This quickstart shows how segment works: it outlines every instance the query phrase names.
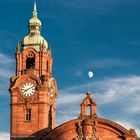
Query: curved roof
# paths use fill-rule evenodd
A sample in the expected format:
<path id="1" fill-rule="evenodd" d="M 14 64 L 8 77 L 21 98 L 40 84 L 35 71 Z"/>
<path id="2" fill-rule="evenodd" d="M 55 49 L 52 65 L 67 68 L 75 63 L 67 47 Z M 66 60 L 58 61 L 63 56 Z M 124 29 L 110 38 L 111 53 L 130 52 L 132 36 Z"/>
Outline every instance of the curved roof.
<path id="1" fill-rule="evenodd" d="M 32 35 L 28 34 L 30 35 L 25 36 L 23 40 L 23 49 L 25 49 L 29 47 L 31 47 L 35 49 L 37 50 L 35 51 L 40 51 L 43 44 L 45 47 L 47 51 L 48 47 L 48 44 L 46 40 L 40 35 Z"/>
<path id="2" fill-rule="evenodd" d="M 110 135 L 111 137 L 111 134 L 114 139 L 120 137 L 125 137 L 123 138 L 130 137 L 134 138 L 136 134 L 131 132 L 133 131 L 132 130 L 128 130 L 122 126 L 114 122 L 101 118 L 94 118 L 87 117 L 83 118 L 78 118 L 64 123 L 54 129 L 46 136 L 42 137 L 43 140 L 56 140 L 54 139 L 61 140 L 61 139 L 65 140 L 66 137 L 68 138 L 66 140 L 72 140 L 78 136 L 77 127 L 77 123 L 78 123 L 82 124 L 86 119 L 90 119 L 88 121 L 92 122 L 96 122 L 96 127 L 97 137 L 104 139 L 103 137 L 105 137 L 109 139 Z M 103 133 L 98 133 L 102 131 Z M 87 127 L 89 125 L 88 123 Z M 84 125 L 83 126 L 84 128 Z"/>
<path id="3" fill-rule="evenodd" d="M 33 16 L 29 21 L 29 25 L 36 25 L 40 27 L 41 27 L 42 24 L 40 20 L 35 16 Z"/>

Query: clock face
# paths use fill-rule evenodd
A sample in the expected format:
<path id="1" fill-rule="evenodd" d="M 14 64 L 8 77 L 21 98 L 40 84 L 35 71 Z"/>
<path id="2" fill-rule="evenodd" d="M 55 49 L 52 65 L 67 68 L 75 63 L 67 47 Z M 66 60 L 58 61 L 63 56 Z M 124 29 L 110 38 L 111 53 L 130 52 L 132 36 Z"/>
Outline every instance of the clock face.
<path id="1" fill-rule="evenodd" d="M 32 96 L 33 95 L 35 91 L 35 87 L 33 83 L 27 82 L 23 84 L 21 88 L 21 91 L 24 96 Z"/>

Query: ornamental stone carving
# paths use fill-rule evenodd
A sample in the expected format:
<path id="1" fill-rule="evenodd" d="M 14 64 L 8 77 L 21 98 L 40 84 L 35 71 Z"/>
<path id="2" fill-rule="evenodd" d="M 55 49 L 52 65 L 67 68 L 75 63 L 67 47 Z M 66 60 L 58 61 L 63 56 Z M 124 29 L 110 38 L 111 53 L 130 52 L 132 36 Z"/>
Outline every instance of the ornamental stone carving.
<path id="1" fill-rule="evenodd" d="M 94 121 L 89 118 L 88 118 L 86 119 L 85 119 L 81 122 L 76 123 L 76 128 L 77 126 L 76 130 L 78 135 L 74 140 L 99 140 L 99 138 L 97 136 L 96 121 Z"/>

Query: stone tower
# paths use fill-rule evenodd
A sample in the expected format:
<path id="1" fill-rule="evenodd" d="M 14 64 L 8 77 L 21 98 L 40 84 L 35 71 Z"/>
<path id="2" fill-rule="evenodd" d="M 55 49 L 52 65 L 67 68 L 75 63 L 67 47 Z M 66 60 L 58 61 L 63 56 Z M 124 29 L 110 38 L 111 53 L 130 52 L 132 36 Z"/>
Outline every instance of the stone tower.
<path id="1" fill-rule="evenodd" d="M 23 39 L 22 43 L 18 43 L 16 53 L 16 72 L 15 76 L 12 76 L 10 80 L 11 84 L 9 89 L 11 98 L 11 104 L 10 108 L 11 116 L 11 140 L 30 139 L 39 139 L 40 135 L 42 135 L 45 129 L 45 133 L 50 132 L 55 126 L 55 118 L 56 108 L 55 104 L 57 95 L 57 87 L 55 79 L 52 76 L 52 51 L 48 48 L 48 44 L 46 40 L 41 36 L 41 25 L 42 27 L 41 21 L 37 18 L 36 2 L 34 2 L 33 16 L 29 21 L 29 32 L 27 36 Z"/>

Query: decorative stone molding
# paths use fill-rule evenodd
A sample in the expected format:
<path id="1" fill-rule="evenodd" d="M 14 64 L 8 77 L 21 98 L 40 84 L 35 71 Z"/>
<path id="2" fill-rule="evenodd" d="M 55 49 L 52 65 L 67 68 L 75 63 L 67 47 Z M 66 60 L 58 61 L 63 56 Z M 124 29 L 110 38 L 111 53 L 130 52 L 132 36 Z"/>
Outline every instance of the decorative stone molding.
<path id="1" fill-rule="evenodd" d="M 76 129 L 78 136 L 73 140 L 99 140 L 99 136 L 98 138 L 97 136 L 96 121 L 94 120 L 89 119 L 91 118 L 87 118 L 85 119 L 81 122 L 79 122 L 75 124 L 77 128 Z"/>

